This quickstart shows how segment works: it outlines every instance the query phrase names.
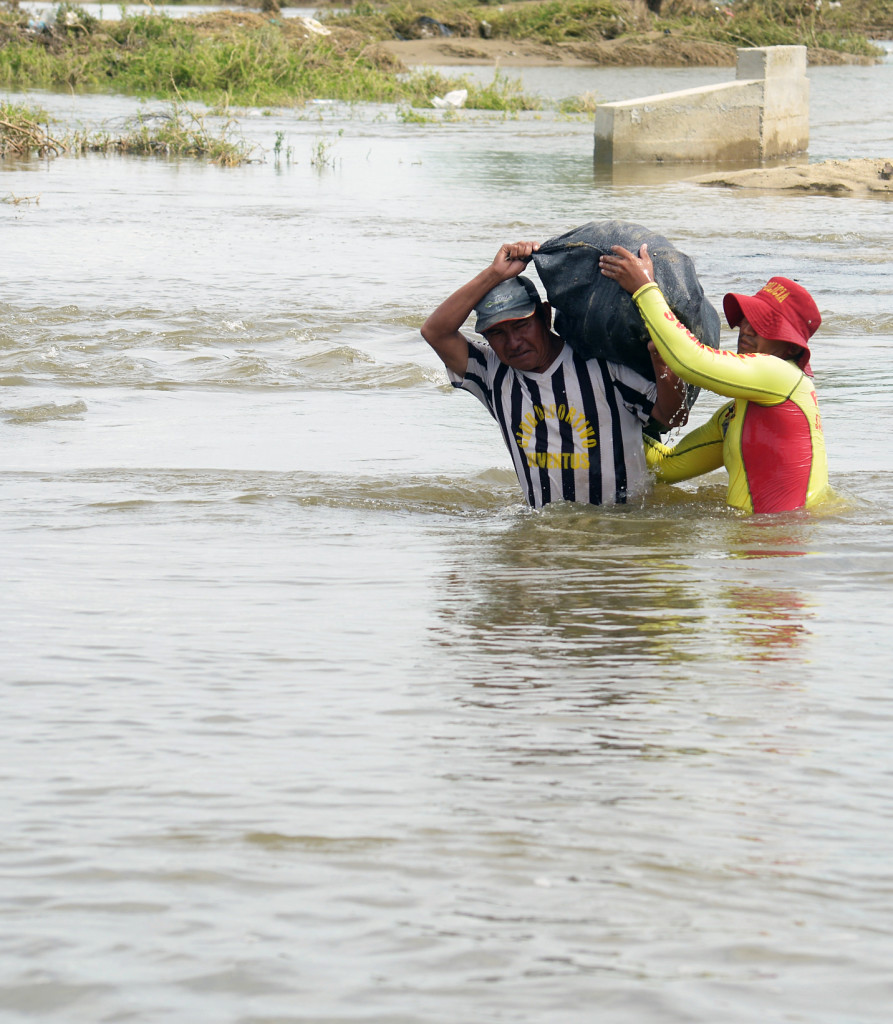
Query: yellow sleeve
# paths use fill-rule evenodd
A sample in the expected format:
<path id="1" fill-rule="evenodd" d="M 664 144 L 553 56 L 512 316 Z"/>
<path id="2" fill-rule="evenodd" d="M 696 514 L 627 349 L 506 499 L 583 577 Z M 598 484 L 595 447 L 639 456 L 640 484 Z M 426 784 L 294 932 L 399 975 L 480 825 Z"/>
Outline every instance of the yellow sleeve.
<path id="1" fill-rule="evenodd" d="M 658 480 L 670 483 L 688 479 L 720 468 L 723 464 L 724 423 L 733 409 L 733 402 L 722 407 L 704 424 L 685 435 L 676 445 L 670 447 L 644 435 L 646 462 Z"/>
<path id="2" fill-rule="evenodd" d="M 633 299 L 661 356 L 673 372 L 688 382 L 729 397 L 746 399 L 761 405 L 774 405 L 788 399 L 803 375 L 794 363 L 766 354 L 739 354 L 702 345 L 672 313 L 656 283 L 649 283 L 634 293 Z"/>

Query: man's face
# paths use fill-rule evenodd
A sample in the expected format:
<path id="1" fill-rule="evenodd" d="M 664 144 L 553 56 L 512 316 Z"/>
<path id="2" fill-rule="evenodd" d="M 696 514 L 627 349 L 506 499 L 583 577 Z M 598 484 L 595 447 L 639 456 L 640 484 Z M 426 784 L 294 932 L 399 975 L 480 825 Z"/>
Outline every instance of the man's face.
<path id="1" fill-rule="evenodd" d="M 556 358 L 560 345 L 548 329 L 543 316 L 536 312 L 523 319 L 505 321 L 495 325 L 484 332 L 484 337 L 493 349 L 500 361 L 515 369 L 530 372 L 544 372 Z"/>

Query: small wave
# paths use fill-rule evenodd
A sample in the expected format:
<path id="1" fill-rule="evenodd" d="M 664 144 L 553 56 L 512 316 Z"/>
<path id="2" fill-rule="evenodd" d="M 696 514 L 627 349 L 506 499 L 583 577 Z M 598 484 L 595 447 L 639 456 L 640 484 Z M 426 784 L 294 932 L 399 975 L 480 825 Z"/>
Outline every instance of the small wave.
<path id="1" fill-rule="evenodd" d="M 0 333 L 0 372 L 11 378 L 60 382 L 69 387 L 110 386 L 172 389 L 180 386 L 222 388 L 297 386 L 312 389 L 346 389 L 411 388 L 442 380 L 409 354 L 392 326 L 379 331 L 364 327 L 360 336 L 348 341 L 343 338 L 344 324 L 321 323 L 311 330 L 306 322 L 282 317 L 261 323 L 233 319 L 220 312 L 187 311 L 168 313 L 142 309 L 83 313 L 75 308 L 12 311 L 6 307 L 4 331 Z M 427 349 L 420 345 L 417 352 L 427 354 Z"/>
<path id="2" fill-rule="evenodd" d="M 512 469 L 495 467 L 464 477 L 420 474 L 396 477 L 347 477 L 313 473 L 159 469 L 154 471 L 92 470 L 70 474 L 85 484 L 99 485 L 108 492 L 102 500 L 87 502 L 87 507 L 104 514 L 150 515 L 157 510 L 169 517 L 176 506 L 192 510 L 198 505 L 216 509 L 215 515 L 227 507 L 262 506 L 292 510 L 297 506 L 407 514 L 439 514 L 476 516 L 494 511 L 528 513 Z"/>
<path id="3" fill-rule="evenodd" d="M 15 409 L 8 409 L 0 411 L 5 419 L 9 422 L 18 424 L 39 423 L 62 419 L 69 419 L 79 416 L 87 411 L 87 404 L 81 400 L 63 405 L 52 403 Z"/>
<path id="4" fill-rule="evenodd" d="M 271 490 L 267 479 L 262 487 L 252 487 L 233 498 L 237 503 L 252 504 L 283 500 L 293 504 L 308 507 L 318 506 L 348 509 L 406 513 L 438 513 L 456 515 L 474 515 L 517 504 L 523 507 L 516 478 L 511 470 L 493 468 L 469 478 L 458 479 L 445 476 L 416 476 L 397 479 L 381 478 L 357 478 L 349 479 L 310 475 L 289 475 Z"/>
<path id="5" fill-rule="evenodd" d="M 869 314 L 847 315 L 835 316 L 832 323 L 825 323 L 825 334 L 829 333 L 827 328 L 832 328 L 835 333 L 844 336 L 864 339 L 868 336 L 883 335 L 893 336 L 893 313 L 880 311 Z"/>
<path id="6" fill-rule="evenodd" d="M 397 844 L 399 840 L 386 836 L 362 835 L 339 836 L 286 834 L 273 832 L 251 832 L 244 835 L 245 843 L 275 850 L 293 848 L 335 854 L 340 853 L 361 854 Z"/>
<path id="7" fill-rule="evenodd" d="M 763 231 L 761 236 L 765 242 L 793 243 L 800 245 L 806 242 L 819 245 L 842 246 L 846 247 L 850 256 L 859 254 L 852 250 L 861 249 L 869 241 L 863 233 L 858 231 L 845 231 L 841 232 L 827 231 L 816 231 L 808 235 L 780 228 L 774 230 L 768 229 Z M 739 231 L 722 231 L 722 237 L 728 238 L 737 237 L 743 239 L 752 239 L 749 231 L 743 229 Z M 751 254 L 759 256 L 771 256 L 771 251 Z"/>
<path id="8" fill-rule="evenodd" d="M 349 346 L 342 345 L 334 348 L 319 350 L 300 357 L 296 361 L 298 365 L 308 368 L 327 371 L 334 368 L 340 369 L 346 366 L 351 366 L 357 362 L 370 363 L 374 362 L 373 358 L 366 353 Z"/>

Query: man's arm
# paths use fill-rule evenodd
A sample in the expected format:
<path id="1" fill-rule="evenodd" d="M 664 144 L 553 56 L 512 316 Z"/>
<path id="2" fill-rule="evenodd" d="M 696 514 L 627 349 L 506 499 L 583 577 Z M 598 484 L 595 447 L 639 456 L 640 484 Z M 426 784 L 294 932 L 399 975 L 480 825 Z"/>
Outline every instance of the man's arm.
<path id="1" fill-rule="evenodd" d="M 464 378 L 467 368 L 468 344 L 460 329 L 477 303 L 493 288 L 502 282 L 518 275 L 525 269 L 531 255 L 539 249 L 539 243 L 528 241 L 502 245 L 491 265 L 448 297 L 426 320 L 421 329 L 422 336 L 434 350 L 449 370 Z"/>
<path id="2" fill-rule="evenodd" d="M 657 480 L 670 483 L 692 478 L 719 468 L 723 465 L 723 424 L 730 414 L 730 404 L 717 410 L 708 421 L 682 437 L 675 446 L 669 447 L 645 435 L 644 440 L 647 466 L 655 473 Z"/>
<path id="3" fill-rule="evenodd" d="M 657 397 L 651 412 L 651 417 L 666 429 L 683 426 L 687 423 L 689 412 L 685 402 L 687 391 L 685 382 L 674 373 L 670 369 L 661 357 L 653 341 L 649 341 L 648 348 L 654 370 L 657 387 Z"/>

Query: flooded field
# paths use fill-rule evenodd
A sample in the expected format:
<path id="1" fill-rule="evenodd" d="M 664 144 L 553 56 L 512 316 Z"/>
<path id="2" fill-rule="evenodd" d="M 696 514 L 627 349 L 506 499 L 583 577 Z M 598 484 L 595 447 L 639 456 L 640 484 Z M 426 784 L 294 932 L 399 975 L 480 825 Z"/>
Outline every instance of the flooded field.
<path id="1" fill-rule="evenodd" d="M 677 171 L 594 172 L 591 122 L 546 113 L 413 122 L 395 108 L 314 103 L 301 110 L 244 111 L 238 118 L 259 159 L 236 169 L 117 156 L 0 163 L 0 612 L 3 624 L 0 1016 L 6 1021 L 474 1024 L 887 1023 L 893 999 L 891 592 L 893 588 L 891 201 L 698 188 Z M 819 513 L 747 518 L 726 509 L 720 472 L 623 508 L 525 507 L 496 428 L 472 397 L 454 392 L 417 330 L 439 300 L 489 262 L 503 240 L 550 237 L 590 219 L 630 218 L 663 233 L 692 256 L 714 305 L 727 290 L 752 292 L 773 273 L 799 278 L 816 296 L 824 321 L 812 350 L 837 500 Z M 893 63 L 812 70 L 812 158 L 893 157 Z M 590 90 L 606 100 L 728 79 L 732 70 L 524 70 L 527 86 L 555 98 Z M 32 96 L 69 125 L 117 124 L 142 106 L 122 97 Z M 702 394 L 691 422 L 705 420 L 719 400 Z"/>

